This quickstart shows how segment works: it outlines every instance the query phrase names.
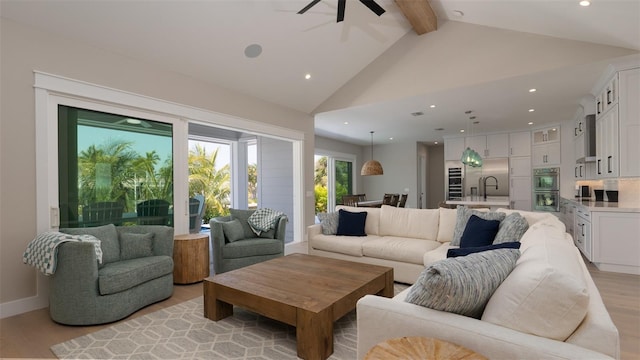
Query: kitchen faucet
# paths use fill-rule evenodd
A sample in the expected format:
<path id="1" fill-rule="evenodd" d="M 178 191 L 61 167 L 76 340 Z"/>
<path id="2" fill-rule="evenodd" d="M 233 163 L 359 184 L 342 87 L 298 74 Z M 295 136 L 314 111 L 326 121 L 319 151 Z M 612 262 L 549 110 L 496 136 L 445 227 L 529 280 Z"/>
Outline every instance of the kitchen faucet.
<path id="1" fill-rule="evenodd" d="M 487 176 L 489 177 L 482 177 L 483 186 L 484 200 L 488 199 L 487 198 L 487 194 L 486 189 L 487 185 L 487 181 L 489 178 L 493 178 L 495 181 L 495 188 L 497 191 L 498 187 L 498 181 L 496 177 L 492 176 Z"/>

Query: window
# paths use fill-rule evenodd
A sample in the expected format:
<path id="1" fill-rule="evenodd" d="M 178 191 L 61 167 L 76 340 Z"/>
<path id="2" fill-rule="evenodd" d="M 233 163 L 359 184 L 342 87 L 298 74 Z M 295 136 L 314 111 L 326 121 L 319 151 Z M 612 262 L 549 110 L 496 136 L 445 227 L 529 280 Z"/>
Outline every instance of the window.
<path id="1" fill-rule="evenodd" d="M 112 223 L 117 225 L 150 224 L 173 225 L 173 164 L 172 125 L 146 119 L 136 118 L 62 105 L 58 105 L 58 176 L 60 219 L 60 227 L 89 227 Z"/>

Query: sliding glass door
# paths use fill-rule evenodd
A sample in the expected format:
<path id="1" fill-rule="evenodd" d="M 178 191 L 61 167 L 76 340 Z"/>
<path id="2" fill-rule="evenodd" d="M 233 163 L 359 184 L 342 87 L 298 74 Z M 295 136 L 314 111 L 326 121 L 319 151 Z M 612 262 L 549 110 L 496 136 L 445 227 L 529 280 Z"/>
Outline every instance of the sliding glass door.
<path id="1" fill-rule="evenodd" d="M 342 195 L 354 194 L 355 185 L 354 160 L 343 156 L 327 155 L 315 155 L 315 175 L 314 179 L 315 201 L 315 213 L 333 211 L 336 205 L 342 204 Z"/>

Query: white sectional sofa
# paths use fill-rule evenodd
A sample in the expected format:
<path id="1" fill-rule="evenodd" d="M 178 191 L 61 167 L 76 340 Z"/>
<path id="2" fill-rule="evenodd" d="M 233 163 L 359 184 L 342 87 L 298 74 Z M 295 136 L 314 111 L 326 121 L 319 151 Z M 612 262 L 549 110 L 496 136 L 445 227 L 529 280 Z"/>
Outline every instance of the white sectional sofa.
<path id="1" fill-rule="evenodd" d="M 409 336 L 420 336 L 436 338 L 462 345 L 492 359 L 620 359 L 619 334 L 608 313 L 580 254 L 561 222 L 551 213 L 520 212 L 530 226 L 521 239 L 520 255 L 513 270 L 491 296 L 481 318 L 477 319 L 409 303 L 405 301 L 411 287 L 391 299 L 372 295 L 363 297 L 357 304 L 358 330 L 358 359 L 362 358 L 376 344 L 388 339 Z M 319 224 L 308 228 L 310 254 L 395 267 L 394 274 L 396 281 L 413 284 L 424 269 L 435 262 L 446 258 L 456 223 L 456 209 L 406 209 L 386 207 L 380 209 L 342 208 L 351 212 L 368 211 L 365 228 L 367 236 L 359 237 L 323 235 Z M 513 210 L 497 209 L 508 214 Z"/>

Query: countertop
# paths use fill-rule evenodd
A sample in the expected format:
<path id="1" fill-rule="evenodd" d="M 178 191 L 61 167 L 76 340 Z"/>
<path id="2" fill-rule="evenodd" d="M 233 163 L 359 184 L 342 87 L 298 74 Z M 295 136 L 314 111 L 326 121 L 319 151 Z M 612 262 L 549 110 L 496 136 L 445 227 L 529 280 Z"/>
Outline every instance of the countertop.
<path id="1" fill-rule="evenodd" d="M 488 196 L 486 200 L 481 196 L 467 196 L 460 200 L 447 200 L 446 203 L 453 205 L 479 205 L 496 206 L 509 207 L 510 205 L 509 197 L 505 196 Z"/>
<path id="2" fill-rule="evenodd" d="M 576 204 L 586 207 L 590 211 L 599 211 L 622 212 L 640 212 L 640 203 L 635 201 L 621 201 L 617 202 L 597 201 L 591 198 L 581 198 L 579 197 L 571 199 L 569 198 L 564 198 L 564 199 Z"/>

